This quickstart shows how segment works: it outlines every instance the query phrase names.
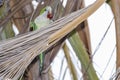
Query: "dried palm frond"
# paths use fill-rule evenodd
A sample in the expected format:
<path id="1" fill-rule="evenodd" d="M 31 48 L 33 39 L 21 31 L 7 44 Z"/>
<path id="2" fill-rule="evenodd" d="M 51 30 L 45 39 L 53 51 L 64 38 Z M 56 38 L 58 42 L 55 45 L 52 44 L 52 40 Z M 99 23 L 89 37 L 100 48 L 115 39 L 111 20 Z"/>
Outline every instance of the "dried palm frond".
<path id="1" fill-rule="evenodd" d="M 115 73 L 114 73 L 110 79 L 111 80 L 119 80 L 120 78 L 120 68 L 118 68 Z"/>
<path id="2" fill-rule="evenodd" d="M 20 0 L 20 1 L 17 5 L 13 6 L 11 13 L 8 14 L 4 19 L 0 20 L 0 29 L 2 26 L 3 25 L 8 21 L 12 18 L 10 17 L 13 17 L 16 13 L 18 11 L 26 5 L 30 3 L 32 1 L 30 0 Z"/>
<path id="3" fill-rule="evenodd" d="M 0 78 L 6 79 L 7 78 L 14 80 L 17 80 L 24 72 L 27 67 L 32 61 L 36 56 L 40 54 L 40 52 L 42 52 L 48 49 L 55 44 L 61 39 L 74 29 L 75 29 L 77 25 L 78 25 L 94 12 L 94 11 L 98 9 L 98 7 L 106 0 L 98 0 L 92 5 L 91 5 L 88 7 L 81 10 L 79 10 L 64 17 L 57 20 L 49 25 L 45 27 L 43 27 L 39 30 L 38 30 L 20 35 L 16 37 L 5 41 L 1 41 L 0 44 Z M 60 33 L 61 31 L 62 29 L 62 33 Z M 56 36 L 57 35 L 59 36 Z"/>
<path id="4" fill-rule="evenodd" d="M 16 1 L 18 0 L 10 0 L 9 3 L 10 6 L 9 6 L 11 10 L 11 13 L 10 14 L 14 12 L 16 9 L 16 11 L 13 16 L 10 17 L 13 17 L 9 19 L 12 19 L 13 22 L 16 26 L 19 31 L 20 35 L 22 33 L 26 33 L 25 32 L 27 28 L 29 23 L 27 22 L 30 20 L 30 16 L 31 16 L 34 9 L 33 8 L 32 1 L 30 2 L 29 0 L 29 3 L 28 3 L 25 2 L 27 2 L 26 0 Z M 18 5 L 20 7 L 21 5 L 21 8 L 18 9 Z M 24 4 L 24 3 L 26 3 L 26 4 Z"/>

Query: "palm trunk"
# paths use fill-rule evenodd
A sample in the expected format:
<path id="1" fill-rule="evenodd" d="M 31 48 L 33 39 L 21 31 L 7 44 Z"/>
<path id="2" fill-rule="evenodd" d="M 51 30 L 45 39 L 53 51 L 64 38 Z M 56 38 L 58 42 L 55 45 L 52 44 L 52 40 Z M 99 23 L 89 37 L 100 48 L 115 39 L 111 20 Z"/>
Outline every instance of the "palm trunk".
<path id="1" fill-rule="evenodd" d="M 25 5 L 26 6 L 22 6 L 24 7 L 22 8 L 13 15 L 12 19 L 14 23 L 19 31 L 19 33 L 25 33 L 25 31 L 28 31 L 26 30 L 28 26 L 29 28 L 29 24 L 25 24 L 28 23 L 29 23 L 30 17 L 33 11 L 33 6 L 31 1 L 30 3 Z M 12 0 L 10 0 L 10 4 L 9 2 L 11 9 L 12 11 L 16 5 L 22 1 Z"/>
<path id="2" fill-rule="evenodd" d="M 115 19 L 115 23 L 116 35 L 116 39 L 117 51 L 116 49 L 117 52 L 117 56 L 116 54 L 117 58 L 116 64 L 116 68 L 117 70 L 120 66 L 120 0 L 111 0 L 111 6 Z"/>
<path id="3" fill-rule="evenodd" d="M 7 24 L 2 25 L 2 27 L 0 29 L 1 30 L 0 33 L 0 40 L 6 39 L 14 36 L 15 35 L 13 30 L 11 21 L 9 19 L 9 21 L 5 23 Z M 5 18 L 6 16 L 7 14 L 8 16 L 9 5 L 8 7 L 8 2 L 6 1 L 5 0 L 2 6 L 0 6 L 0 18 L 1 20 Z"/>

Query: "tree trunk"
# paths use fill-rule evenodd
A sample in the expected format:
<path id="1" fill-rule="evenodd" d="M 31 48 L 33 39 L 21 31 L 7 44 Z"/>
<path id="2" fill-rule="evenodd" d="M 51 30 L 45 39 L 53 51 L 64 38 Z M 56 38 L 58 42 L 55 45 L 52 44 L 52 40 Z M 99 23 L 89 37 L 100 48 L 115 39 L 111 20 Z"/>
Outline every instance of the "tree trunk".
<path id="1" fill-rule="evenodd" d="M 111 4 L 112 10 L 115 18 L 115 22 L 116 36 L 116 41 L 117 51 L 116 49 L 117 52 L 117 56 L 116 54 L 117 58 L 116 64 L 116 68 L 117 70 L 120 66 L 120 0 L 111 0 Z"/>
<path id="2" fill-rule="evenodd" d="M 26 26 L 26 23 L 28 23 L 30 22 L 28 22 L 31 16 L 33 11 L 33 7 L 32 2 L 28 4 L 27 3 L 24 7 L 23 5 L 23 8 L 16 12 L 14 16 L 12 18 L 13 21 L 19 31 L 19 33 L 23 33 L 27 30 L 24 30 L 28 28 L 25 28 L 30 26 L 29 25 L 30 24 L 27 24 L 28 25 Z M 15 6 L 20 2 L 17 0 L 10 0 L 10 4 L 9 2 L 11 8 L 11 12 L 14 8 L 14 6 Z"/>
<path id="3" fill-rule="evenodd" d="M 0 40 L 1 40 L 13 37 L 15 35 L 13 30 L 11 21 L 9 20 L 10 21 L 6 22 L 7 23 L 1 26 L 3 27 L 0 27 Z M 7 0 L 6 2 L 5 0 L 2 6 L 0 6 L 0 20 L 4 19 L 6 16 L 7 15 L 8 15 L 9 8 Z"/>

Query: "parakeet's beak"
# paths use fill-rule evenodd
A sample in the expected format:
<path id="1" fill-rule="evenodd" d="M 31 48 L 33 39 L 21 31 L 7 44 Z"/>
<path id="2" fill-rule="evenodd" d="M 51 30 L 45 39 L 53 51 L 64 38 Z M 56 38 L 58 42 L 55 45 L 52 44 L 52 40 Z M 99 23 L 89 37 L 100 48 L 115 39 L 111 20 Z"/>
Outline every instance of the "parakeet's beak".
<path id="1" fill-rule="evenodd" d="M 53 14 L 50 12 L 48 12 L 47 18 L 52 19 L 53 18 Z"/>
<path id="2" fill-rule="evenodd" d="M 53 18 L 52 9 L 49 5 L 48 7 L 47 5 L 46 10 L 48 13 L 47 14 L 47 18 L 52 19 Z"/>

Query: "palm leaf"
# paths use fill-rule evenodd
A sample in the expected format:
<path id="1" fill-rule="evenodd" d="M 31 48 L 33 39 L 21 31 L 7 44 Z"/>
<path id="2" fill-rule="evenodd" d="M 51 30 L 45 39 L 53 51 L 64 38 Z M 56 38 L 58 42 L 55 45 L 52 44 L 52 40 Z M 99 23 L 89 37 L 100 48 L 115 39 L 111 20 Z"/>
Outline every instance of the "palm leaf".
<path id="1" fill-rule="evenodd" d="M 67 44 L 64 44 L 63 48 L 66 58 L 68 64 L 69 70 L 70 68 L 71 73 L 73 76 L 72 75 L 73 79 L 73 80 L 77 80 L 78 78 L 77 77 L 77 73 L 74 65 L 72 61 L 70 56 L 69 49 L 67 46 Z"/>
<path id="2" fill-rule="evenodd" d="M 70 32 L 74 29 L 75 29 L 77 25 L 78 25 L 94 12 L 105 0 L 98 0 L 92 5 L 91 5 L 88 7 L 81 10 L 79 10 L 64 17 L 57 20 L 46 27 L 44 27 L 39 30 L 28 33 L 26 33 L 22 35 L 15 37 L 15 38 L 0 42 L 0 76 L 1 77 L 5 79 L 5 78 L 9 78 L 15 80 L 19 78 L 24 72 L 27 67 L 31 62 L 39 53 L 51 48 L 51 47 L 64 37 Z M 59 36 L 60 33 L 62 30 L 62 35 Z M 56 30 L 57 32 L 58 38 L 56 35 Z M 67 29 L 66 31 L 63 29 Z M 69 25 L 73 24 L 72 25 L 72 26 Z M 69 29 L 71 30 L 68 30 Z"/>
<path id="3" fill-rule="evenodd" d="M 84 47 L 82 42 L 80 38 L 78 33 L 73 33 L 69 39 L 70 42 L 76 54 L 81 62 L 83 68 L 85 72 L 83 73 L 83 77 L 86 73 L 88 77 L 87 79 L 91 80 L 95 80 L 93 79 L 98 80 L 98 78 L 92 64 L 91 65 L 91 60 L 90 60 L 88 55 L 85 49 L 85 47 Z"/>

